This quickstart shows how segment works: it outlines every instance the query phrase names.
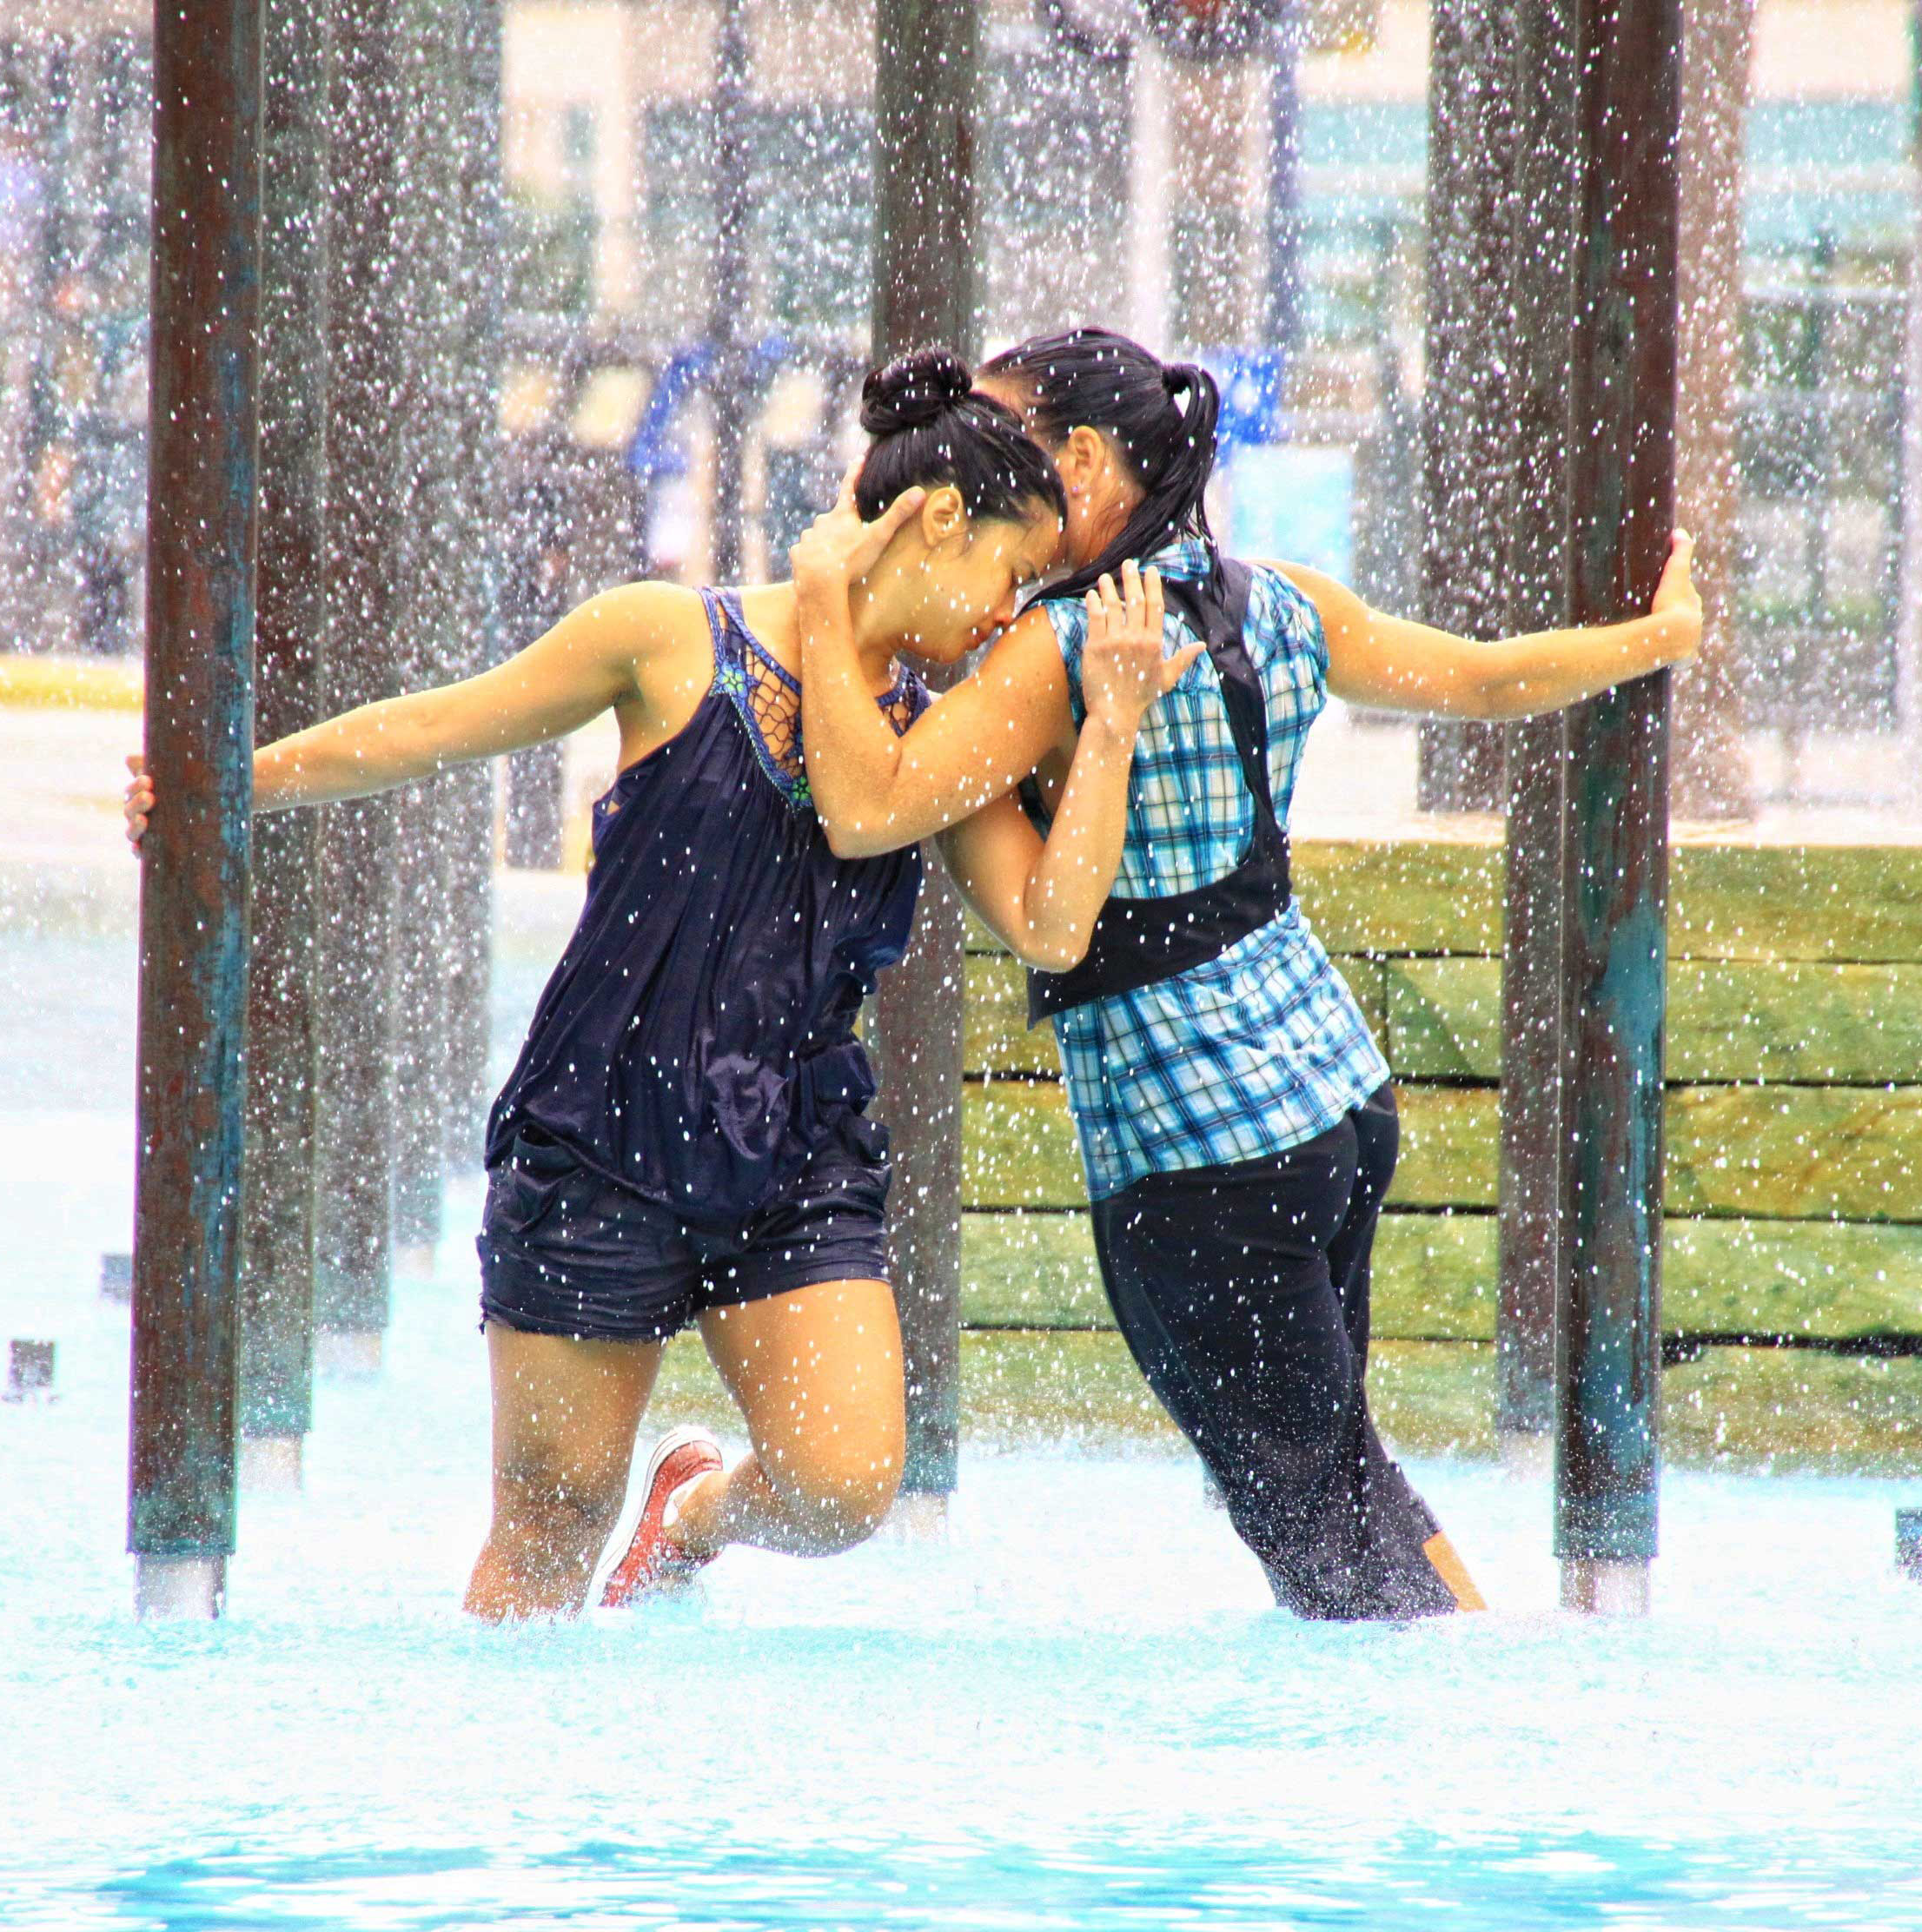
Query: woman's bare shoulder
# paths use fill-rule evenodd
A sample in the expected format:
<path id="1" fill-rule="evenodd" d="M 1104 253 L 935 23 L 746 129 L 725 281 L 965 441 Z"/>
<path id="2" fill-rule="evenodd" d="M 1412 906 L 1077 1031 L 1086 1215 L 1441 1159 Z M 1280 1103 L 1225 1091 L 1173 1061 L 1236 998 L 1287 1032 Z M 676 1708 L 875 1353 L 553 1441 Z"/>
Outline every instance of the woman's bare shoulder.
<path id="1" fill-rule="evenodd" d="M 707 625 L 704 603 L 699 592 L 680 585 L 652 579 L 638 579 L 605 588 L 581 606 L 581 614 L 620 628 L 638 651 L 649 644 L 675 642 L 697 631 L 705 636 Z"/>
<path id="2" fill-rule="evenodd" d="M 1027 606 L 991 643 L 983 659 L 983 669 L 1006 681 L 1049 688 L 1062 677 L 1061 653 L 1057 626 L 1044 601 L 1038 600 Z"/>

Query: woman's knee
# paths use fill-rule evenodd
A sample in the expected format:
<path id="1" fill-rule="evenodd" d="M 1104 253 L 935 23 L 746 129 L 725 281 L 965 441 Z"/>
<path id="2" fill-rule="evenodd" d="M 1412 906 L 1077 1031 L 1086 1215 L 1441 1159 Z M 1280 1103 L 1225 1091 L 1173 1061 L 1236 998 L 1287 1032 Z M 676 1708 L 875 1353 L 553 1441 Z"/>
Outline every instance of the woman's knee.
<path id="1" fill-rule="evenodd" d="M 787 1458 L 762 1456 L 763 1469 L 794 1526 L 804 1534 L 815 1554 L 831 1554 L 865 1541 L 888 1515 L 898 1489 L 905 1454 L 899 1432 L 885 1429 L 852 1441 L 827 1440 L 805 1444 Z"/>
<path id="2" fill-rule="evenodd" d="M 494 1534 L 520 1543 L 532 1543 L 559 1555 L 600 1549 L 613 1529 L 625 1497 L 625 1472 L 589 1471 L 561 1455 L 521 1454 L 503 1461 L 495 1469 L 494 1490 Z"/>
<path id="3" fill-rule="evenodd" d="M 659 1345 L 592 1341 L 521 1332 L 490 1320 L 487 1333 L 493 1393 L 493 1543 L 522 1546 L 532 1561 L 543 1551 L 571 1563 L 585 1550 L 596 1554 L 617 1519 L 623 1501 L 634 1435 L 659 1364 Z"/>

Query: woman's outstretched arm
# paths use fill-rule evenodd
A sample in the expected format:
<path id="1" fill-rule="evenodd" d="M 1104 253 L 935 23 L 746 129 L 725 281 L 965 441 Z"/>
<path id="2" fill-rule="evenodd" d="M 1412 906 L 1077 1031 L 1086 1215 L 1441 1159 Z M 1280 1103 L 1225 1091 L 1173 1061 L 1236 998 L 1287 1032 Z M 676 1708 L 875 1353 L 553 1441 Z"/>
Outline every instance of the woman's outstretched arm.
<path id="1" fill-rule="evenodd" d="M 1701 605 L 1690 579 L 1693 539 L 1678 531 L 1648 615 L 1614 625 L 1539 632 L 1493 642 L 1479 642 L 1374 611 L 1350 591 L 1319 572 L 1292 564 L 1275 564 L 1316 605 L 1329 649 L 1329 690 L 1345 700 L 1363 705 L 1473 718 L 1507 719 L 1555 711 L 1648 672 L 1691 658 L 1700 645 Z"/>
<path id="2" fill-rule="evenodd" d="M 919 500 L 911 490 L 872 524 L 863 524 L 845 488 L 840 502 L 812 526 L 791 554 L 802 652 L 802 735 L 812 797 L 830 845 L 840 857 L 872 857 L 913 844 L 961 821 L 1012 789 L 1071 728 L 1066 678 L 1050 623 L 1039 611 L 1023 616 L 997 639 L 979 670 L 946 693 L 899 736 L 877 707 L 855 649 L 850 592 Z"/>
<path id="3" fill-rule="evenodd" d="M 1119 595 L 1107 577 L 1088 595 L 1089 635 L 1083 664 L 1087 713 L 1064 789 L 1044 842 L 1010 794 L 943 834 L 943 849 L 956 883 L 981 917 L 1024 963 L 1057 972 L 1072 968 L 1085 956 L 1097 918 L 1112 888 L 1124 844 L 1130 771 L 1137 729 L 1148 709 L 1178 680 L 1205 645 L 1195 642 L 1164 658 L 1162 592 L 1157 572 L 1143 576 L 1130 561 Z"/>
<path id="4" fill-rule="evenodd" d="M 636 583 L 609 590 L 583 604 L 520 652 L 493 670 L 454 684 L 364 705 L 256 750 L 254 763 L 254 807 L 264 811 L 365 796 L 436 773 L 462 761 L 500 754 L 563 735 L 640 691 L 640 668 L 652 645 L 671 633 L 678 601 L 692 594 L 672 586 Z M 137 754 L 127 761 L 133 774 L 125 806 L 129 839 L 137 846 L 155 803 L 151 780 Z"/>

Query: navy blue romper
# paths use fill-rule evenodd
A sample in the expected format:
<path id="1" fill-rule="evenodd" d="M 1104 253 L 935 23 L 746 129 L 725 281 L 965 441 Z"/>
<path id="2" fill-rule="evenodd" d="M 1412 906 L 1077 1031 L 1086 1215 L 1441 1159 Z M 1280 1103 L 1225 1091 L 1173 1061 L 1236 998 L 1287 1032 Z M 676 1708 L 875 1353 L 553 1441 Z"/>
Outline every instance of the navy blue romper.
<path id="1" fill-rule="evenodd" d="M 742 1303 L 834 1279 L 885 1279 L 886 1130 L 864 1114 L 876 1083 L 852 1027 L 862 1000 L 906 946 L 921 872 L 915 850 L 852 861 L 834 857 L 811 804 L 799 748 L 799 685 L 751 634 L 731 593 L 703 591 L 714 649 L 714 682 L 683 731 L 620 774 L 595 807 L 586 903 L 575 933 L 541 996 L 526 1044 L 490 1117 L 486 1155 L 490 1181 L 479 1246 L 484 1319 L 527 1332 L 625 1341 L 666 1339 L 709 1306 Z M 905 670 L 881 708 L 904 731 L 929 701 L 921 682 Z"/>

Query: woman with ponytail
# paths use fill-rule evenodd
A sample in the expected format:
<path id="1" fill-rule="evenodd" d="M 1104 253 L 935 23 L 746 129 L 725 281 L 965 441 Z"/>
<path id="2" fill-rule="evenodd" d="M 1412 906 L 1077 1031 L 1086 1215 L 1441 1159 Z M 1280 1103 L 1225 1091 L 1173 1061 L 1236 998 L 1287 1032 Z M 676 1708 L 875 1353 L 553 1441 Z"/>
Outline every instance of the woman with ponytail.
<path id="1" fill-rule="evenodd" d="M 1693 653 L 1700 626 L 1681 535 L 1648 618 L 1482 644 L 1376 612 L 1320 572 L 1221 556 L 1204 511 L 1219 401 L 1212 378 L 1104 329 L 1082 328 L 1023 342 L 984 366 L 978 388 L 1014 411 L 1055 462 L 1067 496 L 1059 580 L 993 644 L 980 668 L 897 738 L 862 715 L 847 622 L 863 539 L 855 506 L 845 500 L 796 550 L 808 769 L 823 822 L 838 851 L 880 854 L 971 817 L 987 843 L 1019 818 L 1047 827 L 1070 760 L 1103 729 L 1086 703 L 1091 614 L 1112 577 L 1143 573 L 1166 599 L 1167 649 L 1193 658 L 1135 744 L 1119 870 L 1084 952 L 1041 957 L 1004 925 L 964 853 L 950 855 L 963 890 L 1031 967 L 1030 1018 L 1052 1017 L 1087 1174 L 1097 1254 L 1118 1326 L 1149 1382 L 1206 1462 L 1280 1601 L 1309 1618 L 1396 1618 L 1481 1607 L 1463 1564 L 1375 1433 L 1365 1401 L 1370 1250 L 1398 1140 L 1388 1065 L 1289 890 L 1286 820 L 1304 736 L 1331 691 L 1350 702 L 1460 717 L 1508 718 L 1558 708 Z"/>
<path id="2" fill-rule="evenodd" d="M 799 623 L 791 585 L 703 590 L 636 582 L 597 595 L 506 664 L 469 681 L 364 707 L 262 749 L 255 758 L 255 808 L 269 811 L 365 795 L 569 732 L 611 709 L 620 729 L 620 771 L 595 808 L 587 903 L 488 1127 L 489 1187 L 478 1247 L 494 1408 L 493 1522 L 466 1603 L 486 1619 L 571 1614 L 588 1600 L 615 1607 L 686 1577 L 730 1543 L 819 1554 L 860 1541 L 891 1505 L 902 1461 L 903 1395 L 898 1331 L 883 1243 L 887 1137 L 865 1113 L 875 1085 L 852 1025 L 863 996 L 905 947 L 920 875 L 914 852 L 838 856 L 814 812 L 801 754 Z M 928 350 L 869 376 L 861 419 L 872 439 L 858 474 L 860 591 L 841 607 L 860 704 L 891 737 L 922 711 L 927 693 L 898 652 L 948 664 L 1013 617 L 1017 594 L 1056 555 L 1065 505 L 1058 474 L 1004 407 L 972 393 L 970 374 L 951 354 Z M 953 836 L 1020 943 L 1038 956 L 1075 956 L 1085 943 L 1120 844 L 1129 749 L 1143 711 L 1182 667 L 1163 658 L 1158 618 L 1104 604 L 1086 670 L 1090 756 L 1077 762 L 1051 838 Z M 660 1443 L 620 1522 L 634 1444 L 666 1338 L 693 1321 L 745 1418 L 753 1449 L 729 1470 L 705 1431 L 677 1430 Z M 167 804 L 135 758 L 126 810 L 129 838 L 168 836 Z"/>

